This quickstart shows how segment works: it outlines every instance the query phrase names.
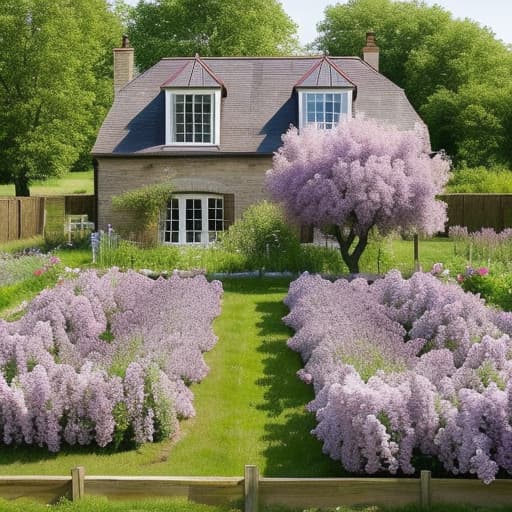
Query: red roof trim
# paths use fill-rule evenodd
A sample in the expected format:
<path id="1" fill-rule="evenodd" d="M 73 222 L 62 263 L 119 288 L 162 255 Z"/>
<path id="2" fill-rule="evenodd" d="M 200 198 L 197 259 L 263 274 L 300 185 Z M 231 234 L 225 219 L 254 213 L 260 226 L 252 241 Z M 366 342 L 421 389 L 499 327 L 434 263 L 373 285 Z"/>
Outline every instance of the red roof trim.
<path id="1" fill-rule="evenodd" d="M 168 79 L 161 85 L 161 89 L 162 88 L 172 85 L 171 84 L 185 69 L 189 64 L 190 62 L 188 61 L 179 69 Z"/>
<path id="2" fill-rule="evenodd" d="M 189 60 L 168 79 L 161 85 L 161 88 L 171 87 L 173 83 L 185 70 L 192 63 L 192 69 L 188 81 L 188 85 L 190 88 L 190 82 L 192 79 L 196 65 L 196 64 L 200 66 L 202 70 L 206 72 L 219 86 L 222 90 L 222 95 L 225 97 L 227 94 L 227 90 L 225 85 L 202 60 L 197 53 L 192 61 Z"/>
<path id="3" fill-rule="evenodd" d="M 294 85 L 294 88 L 300 86 L 302 82 L 303 82 L 321 65 L 325 58 L 325 56 L 323 56 L 323 57 L 319 59 Z"/>
<path id="4" fill-rule="evenodd" d="M 196 54 L 195 57 L 196 62 L 198 62 L 209 75 L 214 80 L 222 87 L 224 91 L 228 91 L 227 90 L 223 81 L 217 77 L 208 65 L 200 58 L 199 54 Z"/>
<path id="5" fill-rule="evenodd" d="M 337 72 L 346 80 L 355 87 L 357 87 L 340 68 L 327 56 L 324 56 L 325 59 L 333 69 Z"/>
<path id="6" fill-rule="evenodd" d="M 330 69 L 333 69 L 355 88 L 356 86 L 348 77 L 328 56 L 324 55 L 295 83 L 294 88 L 300 87 L 305 80 L 319 67 L 320 67 L 323 62 L 327 63 L 330 67 Z M 331 76 L 331 83 L 332 81 L 332 74 Z M 317 84 L 318 86 L 318 79 Z"/>

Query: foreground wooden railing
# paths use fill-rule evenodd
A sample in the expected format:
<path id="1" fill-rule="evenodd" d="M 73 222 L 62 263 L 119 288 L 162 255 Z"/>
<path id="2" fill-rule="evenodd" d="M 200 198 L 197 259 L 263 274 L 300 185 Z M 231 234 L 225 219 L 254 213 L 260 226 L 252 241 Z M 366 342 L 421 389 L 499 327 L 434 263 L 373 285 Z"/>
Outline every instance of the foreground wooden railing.
<path id="1" fill-rule="evenodd" d="M 422 471 L 419 478 L 260 478 L 257 466 L 245 466 L 245 477 L 193 477 L 87 476 L 83 467 L 71 469 L 71 476 L 0 476 L 0 497 L 11 500 L 23 497 L 45 503 L 54 503 L 63 497 L 76 501 L 87 495 L 127 500 L 152 497 L 167 498 L 180 497 L 199 503 L 214 505 L 244 503 L 244 512 L 256 512 L 261 505 L 279 505 L 298 508 L 366 505 L 395 506 L 414 504 L 427 508 L 432 504 L 443 503 L 467 504 L 473 506 L 488 506 L 509 505 L 512 501 L 512 480 L 502 479 L 487 485 L 475 479 L 445 479 L 431 478 L 430 471 Z"/>

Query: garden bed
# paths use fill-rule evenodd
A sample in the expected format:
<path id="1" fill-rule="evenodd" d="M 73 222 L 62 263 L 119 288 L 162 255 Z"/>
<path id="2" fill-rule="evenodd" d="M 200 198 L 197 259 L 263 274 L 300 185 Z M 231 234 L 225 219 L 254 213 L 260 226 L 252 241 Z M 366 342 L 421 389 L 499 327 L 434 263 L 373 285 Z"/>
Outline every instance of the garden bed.
<path id="1" fill-rule="evenodd" d="M 318 424 L 314 432 L 324 444 L 323 450 L 349 471 L 375 473 L 383 471 L 410 474 L 422 468 L 417 455 L 437 458 L 448 472 L 458 475 L 473 473 L 485 482 L 492 481 L 500 469 L 512 474 L 511 448 L 512 444 L 512 344 L 509 335 L 512 331 L 512 314 L 489 309 L 477 296 L 464 292 L 457 284 L 445 284 L 429 274 L 417 273 L 405 281 L 396 270 L 370 286 L 363 280 L 329 282 L 320 277 L 305 274 L 292 284 L 285 302 L 292 310 L 284 321 L 297 332 L 287 344 L 302 355 L 306 367 L 298 373 L 303 381 L 313 384 L 316 396 L 307 408 L 317 415 Z"/>
<path id="2" fill-rule="evenodd" d="M 192 403 L 193 396 L 186 384 L 202 380 L 209 370 L 201 354 L 212 348 L 217 341 L 210 324 L 220 311 L 221 284 L 217 281 L 209 283 L 201 276 L 191 279 L 184 279 L 174 276 L 167 280 L 153 280 L 133 272 L 122 273 L 114 269 L 101 276 L 92 271 L 80 273 L 76 279 L 61 280 L 55 288 L 45 290 L 27 305 L 22 317 L 14 322 L 0 321 L 0 430 L 2 443 L 37 445 L 55 452 L 64 444 L 81 446 L 93 443 L 100 447 L 142 443 L 176 435 L 179 419 L 192 417 L 195 413 Z"/>

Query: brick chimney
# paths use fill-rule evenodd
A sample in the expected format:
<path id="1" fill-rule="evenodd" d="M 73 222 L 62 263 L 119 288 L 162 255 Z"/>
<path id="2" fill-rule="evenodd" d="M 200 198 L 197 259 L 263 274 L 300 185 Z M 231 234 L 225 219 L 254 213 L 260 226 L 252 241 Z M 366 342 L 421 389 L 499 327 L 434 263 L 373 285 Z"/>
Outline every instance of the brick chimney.
<path id="1" fill-rule="evenodd" d="M 123 35 L 122 40 L 122 44 L 120 48 L 114 48 L 114 90 L 115 94 L 126 84 L 133 79 L 134 71 L 134 49 L 130 45 L 129 40 L 127 35 Z"/>
<path id="2" fill-rule="evenodd" d="M 368 31 L 366 34 L 366 45 L 363 49 L 363 58 L 365 62 L 366 62 L 376 70 L 379 71 L 379 48 L 376 43 L 375 37 L 375 33 L 372 31 Z"/>

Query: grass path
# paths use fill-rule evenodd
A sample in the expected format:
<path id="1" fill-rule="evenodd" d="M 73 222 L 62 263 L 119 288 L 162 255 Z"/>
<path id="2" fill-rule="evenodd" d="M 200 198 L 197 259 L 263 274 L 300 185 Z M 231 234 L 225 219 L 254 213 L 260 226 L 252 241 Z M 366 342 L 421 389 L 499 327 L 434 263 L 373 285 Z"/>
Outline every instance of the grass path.
<path id="1" fill-rule="evenodd" d="M 307 476 L 339 476 L 343 474 L 341 466 L 322 454 L 321 445 L 309 432 L 315 425 L 314 417 L 304 410 L 304 404 L 313 399 L 312 389 L 299 381 L 295 374 L 301 365 L 299 356 L 287 348 L 285 343 L 291 332 L 280 322 L 287 309 L 282 302 L 290 281 L 282 279 L 226 280 L 222 312 L 213 325 L 219 338 L 217 346 L 205 356 L 211 371 L 202 384 L 192 386 L 195 397 L 196 418 L 182 422 L 180 438 L 176 440 L 144 445 L 138 450 L 113 453 L 88 448 L 64 450 L 55 456 L 42 449 L 25 447 L 11 448 L 2 447 L 0 451 L 0 474 L 68 474 L 71 467 L 83 464 L 89 474 L 201 475 L 224 476 L 242 475 L 244 464 L 257 464 L 264 475 L 296 477 Z"/>

